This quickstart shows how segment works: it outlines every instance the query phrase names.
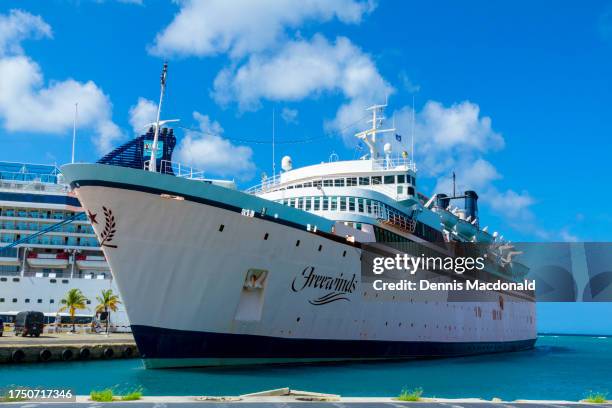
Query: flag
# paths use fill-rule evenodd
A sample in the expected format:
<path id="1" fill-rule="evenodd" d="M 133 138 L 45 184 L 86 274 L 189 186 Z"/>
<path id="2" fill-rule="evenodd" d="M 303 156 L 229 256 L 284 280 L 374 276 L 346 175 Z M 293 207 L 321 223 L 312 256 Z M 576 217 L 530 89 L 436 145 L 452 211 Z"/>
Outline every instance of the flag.
<path id="1" fill-rule="evenodd" d="M 396 133 L 395 137 L 398 142 L 401 142 L 401 135 L 397 134 Z"/>

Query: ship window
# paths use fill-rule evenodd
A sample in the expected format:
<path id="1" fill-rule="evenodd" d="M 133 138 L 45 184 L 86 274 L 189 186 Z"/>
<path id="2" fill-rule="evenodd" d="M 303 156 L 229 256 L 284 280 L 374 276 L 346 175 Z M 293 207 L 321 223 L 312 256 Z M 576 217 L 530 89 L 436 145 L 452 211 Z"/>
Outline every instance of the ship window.
<path id="1" fill-rule="evenodd" d="M 344 180 L 343 178 L 341 179 L 335 179 L 334 182 L 334 186 L 339 187 L 343 187 L 344 185 Z"/>
<path id="2" fill-rule="evenodd" d="M 369 185 L 370 183 L 370 178 L 368 177 L 359 177 L 359 185 Z"/>
<path id="3" fill-rule="evenodd" d="M 367 199 L 365 201 L 365 205 L 366 213 L 368 213 L 368 214 L 372 212 L 371 205 L 371 200 Z"/>
<path id="4" fill-rule="evenodd" d="M 306 188 L 307 187 L 312 187 L 313 185 L 313 183 L 311 182 L 307 182 L 302 185 Z"/>
<path id="5" fill-rule="evenodd" d="M 358 199 L 358 212 L 363 213 L 364 211 L 364 204 L 362 199 Z"/>
<path id="6" fill-rule="evenodd" d="M 269 236 L 269 234 L 267 233 L 265 233 L 264 238 L 264 240 L 267 240 Z"/>
<path id="7" fill-rule="evenodd" d="M 322 186 L 322 181 L 320 180 L 316 181 L 313 182 L 313 187 L 317 187 L 318 188 Z"/>
<path id="8" fill-rule="evenodd" d="M 295 247 L 296 246 L 297 248 L 300 244 L 300 240 L 297 240 L 296 243 Z"/>
<path id="9" fill-rule="evenodd" d="M 323 211 L 327 211 L 329 208 L 329 197 L 323 197 L 323 201 L 322 208 Z"/>
<path id="10" fill-rule="evenodd" d="M 26 298 L 25 301 L 25 303 L 30 303 L 30 299 L 28 298 Z"/>
<path id="11" fill-rule="evenodd" d="M 397 182 L 398 184 L 402 184 L 406 182 L 406 176 L 402 174 L 401 175 L 397 175 Z"/>
<path id="12" fill-rule="evenodd" d="M 302 188 L 302 184 L 299 184 L 295 185 L 295 187 L 296 189 L 301 188 Z"/>
<path id="13" fill-rule="evenodd" d="M 384 176 L 384 184 L 394 184 L 395 182 L 395 176 L 391 175 L 386 175 L 388 176 Z"/>
<path id="14" fill-rule="evenodd" d="M 336 211 L 338 207 L 337 205 L 338 203 L 338 197 L 332 197 L 331 199 L 331 203 L 330 210 L 332 211 Z"/>
<path id="15" fill-rule="evenodd" d="M 40 303 L 38 304 L 42 303 L 42 299 L 37 299 L 37 303 Z"/>
<path id="16" fill-rule="evenodd" d="M 397 188 L 397 194 L 403 194 L 403 187 L 402 185 L 398 185 Z"/>
<path id="17" fill-rule="evenodd" d="M 312 204 L 311 197 L 306 197 L 305 200 L 305 205 L 304 210 L 308 211 L 311 210 Z"/>
<path id="18" fill-rule="evenodd" d="M 7 280 L 7 278 L 6 277 L 2 277 L 1 279 L 0 277 L 0 281 L 6 282 Z"/>
<path id="19" fill-rule="evenodd" d="M 356 186 L 357 184 L 357 179 L 355 177 L 351 177 L 346 179 L 346 185 L 349 186 Z"/>
<path id="20" fill-rule="evenodd" d="M 320 209 L 320 197 L 314 197 L 314 211 L 319 211 Z"/>
<path id="21" fill-rule="evenodd" d="M 341 256 L 346 257 L 346 249 L 345 251 L 344 249 L 343 254 L 343 255 Z"/>
<path id="22" fill-rule="evenodd" d="M 372 176 L 371 181 L 372 185 L 379 184 L 383 183 L 382 182 L 382 180 L 381 176 Z"/>
<path id="23" fill-rule="evenodd" d="M 339 211 L 346 211 L 346 197 L 339 197 L 340 203 Z"/>
<path id="24" fill-rule="evenodd" d="M 5 298 L 0 298 L 0 303 L 4 303 L 5 302 Z"/>
<path id="25" fill-rule="evenodd" d="M 15 277 L 11 280 L 14 282 L 19 282 L 20 280 L 20 279 Z"/>
<path id="26" fill-rule="evenodd" d="M 329 187 L 333 185 L 333 180 L 329 179 L 325 179 L 327 180 L 323 180 L 323 186 L 325 187 Z"/>
<path id="27" fill-rule="evenodd" d="M 348 199 L 349 202 L 348 207 L 349 211 L 354 212 L 355 210 L 355 202 L 356 198 L 350 197 Z"/>
<path id="28" fill-rule="evenodd" d="M 55 279 L 50 279 L 50 283 L 55 283 L 58 281 Z"/>
<path id="29" fill-rule="evenodd" d="M 218 231 L 221 232 L 224 230 L 224 226 L 222 223 L 219 227 Z"/>
<path id="30" fill-rule="evenodd" d="M 408 195 L 414 195 L 415 192 L 414 187 L 410 186 L 409 188 L 408 186 Z"/>
<path id="31" fill-rule="evenodd" d="M 287 189 L 292 189 L 295 187 L 292 185 L 290 185 L 285 188 Z"/>
<path id="32" fill-rule="evenodd" d="M 322 245 L 319 245 L 318 250 L 320 253 L 322 250 Z"/>
<path id="33" fill-rule="evenodd" d="M 54 303 L 54 299 L 50 299 L 49 303 L 52 304 Z"/>
<path id="34" fill-rule="evenodd" d="M 88 300 L 87 299 L 86 304 L 91 304 L 91 302 L 92 301 Z"/>
<path id="35" fill-rule="evenodd" d="M 300 197 L 301 198 L 298 198 L 297 204 L 297 208 L 302 209 L 303 209 L 303 203 L 304 199 Z"/>

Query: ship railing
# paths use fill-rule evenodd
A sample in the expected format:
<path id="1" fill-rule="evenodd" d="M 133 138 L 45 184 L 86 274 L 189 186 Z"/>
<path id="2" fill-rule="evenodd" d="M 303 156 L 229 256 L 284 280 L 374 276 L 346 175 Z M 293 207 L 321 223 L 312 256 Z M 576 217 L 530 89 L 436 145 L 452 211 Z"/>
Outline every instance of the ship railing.
<path id="1" fill-rule="evenodd" d="M 246 193 L 251 194 L 256 194 L 270 191 L 277 187 L 281 184 L 281 175 L 279 174 L 273 177 L 267 177 L 261 180 L 262 182 L 245 190 Z"/>
<path id="2" fill-rule="evenodd" d="M 372 161 L 372 170 L 397 170 L 399 166 L 402 167 L 406 170 L 410 170 L 416 173 L 416 165 L 413 161 L 408 158 L 400 156 L 389 156 L 384 158 L 374 159 Z"/>
<path id="3" fill-rule="evenodd" d="M 178 177 L 196 180 L 205 180 L 204 171 L 200 170 L 184 164 L 167 160 L 161 160 L 157 171 L 164 174 L 169 174 Z M 149 166 L 150 160 L 144 162 L 143 170 L 148 170 Z"/>
<path id="4" fill-rule="evenodd" d="M 0 189 L 6 190 L 36 192 L 43 192 L 66 193 L 70 191 L 69 185 L 57 184 L 48 182 L 44 182 L 38 179 L 27 181 L 15 179 L 6 179 L 2 178 L 0 181 Z"/>

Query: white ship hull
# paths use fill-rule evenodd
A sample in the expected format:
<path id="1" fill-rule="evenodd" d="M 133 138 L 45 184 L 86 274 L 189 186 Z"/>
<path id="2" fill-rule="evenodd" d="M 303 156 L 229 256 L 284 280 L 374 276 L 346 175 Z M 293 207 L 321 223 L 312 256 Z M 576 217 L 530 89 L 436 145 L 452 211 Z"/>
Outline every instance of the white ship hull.
<path id="1" fill-rule="evenodd" d="M 99 165 L 74 165 L 64 169 L 84 207 L 98 216 L 100 222 L 93 224 L 120 290 L 139 349 L 148 367 L 166 367 L 208 365 L 434 357 L 526 349 L 532 347 L 536 337 L 535 303 L 504 295 L 503 312 L 495 292 L 483 295 L 484 301 L 448 303 L 446 292 L 440 291 L 435 301 L 412 300 L 410 293 L 383 294 L 360 282 L 360 248 L 343 240 L 310 231 L 273 213 L 282 206 L 238 192 L 158 174 Z M 329 291 L 305 283 L 310 272 L 323 276 L 346 279 L 350 283 L 338 298 L 326 296 Z M 261 288 L 250 290 L 244 288 L 249 270 L 268 271 Z M 262 210 L 261 203 L 268 207 L 257 216 L 243 210 Z"/>

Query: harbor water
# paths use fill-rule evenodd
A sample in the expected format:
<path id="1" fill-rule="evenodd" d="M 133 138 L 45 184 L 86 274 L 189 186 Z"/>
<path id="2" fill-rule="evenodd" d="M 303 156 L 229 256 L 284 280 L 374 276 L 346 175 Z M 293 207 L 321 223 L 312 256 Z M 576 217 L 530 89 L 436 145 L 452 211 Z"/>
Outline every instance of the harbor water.
<path id="1" fill-rule="evenodd" d="M 534 350 L 522 352 L 447 359 L 392 362 L 347 363 L 337 364 L 289 366 L 264 366 L 241 368 L 227 368 L 146 370 L 139 359 L 39 364 L 6 365 L 0 366 L 0 384 L 36 387 L 58 387 L 71 388 L 78 394 L 89 394 L 90 390 L 114 387 L 118 392 L 142 387 L 145 395 L 234 395 L 281 387 L 340 394 L 344 396 L 396 396 L 403 388 L 412 389 L 420 386 L 427 397 L 458 398 L 462 397 L 501 398 L 506 400 L 523 399 L 557 399 L 580 400 L 590 392 L 612 392 L 612 337 L 540 336 Z"/>

